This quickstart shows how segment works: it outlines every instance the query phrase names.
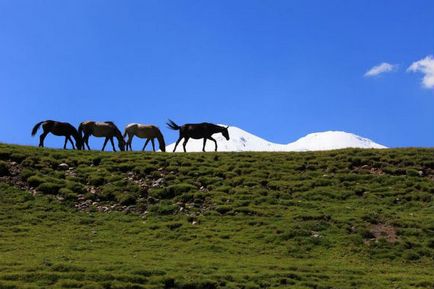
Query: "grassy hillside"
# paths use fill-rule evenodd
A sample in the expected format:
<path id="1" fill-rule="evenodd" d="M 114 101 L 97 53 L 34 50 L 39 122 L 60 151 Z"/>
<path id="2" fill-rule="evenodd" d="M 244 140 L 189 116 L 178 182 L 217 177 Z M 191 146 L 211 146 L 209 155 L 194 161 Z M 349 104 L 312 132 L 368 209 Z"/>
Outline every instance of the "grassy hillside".
<path id="1" fill-rule="evenodd" d="M 0 145 L 0 288 L 264 288 L 434 288 L 434 149 L 357 150 L 353 149 L 326 152 L 292 153 L 109 153 L 55 150 L 6 145 Z"/>

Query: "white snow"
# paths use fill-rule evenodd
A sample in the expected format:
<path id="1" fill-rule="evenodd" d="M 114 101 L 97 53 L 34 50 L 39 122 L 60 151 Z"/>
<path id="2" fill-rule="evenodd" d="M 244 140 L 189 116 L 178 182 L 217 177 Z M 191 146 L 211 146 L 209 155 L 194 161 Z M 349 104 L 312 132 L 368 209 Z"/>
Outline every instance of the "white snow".
<path id="1" fill-rule="evenodd" d="M 301 138 L 294 142 L 288 144 L 287 147 L 288 151 L 309 151 L 328 150 L 348 148 L 387 148 L 384 146 L 376 143 L 369 139 L 361 137 L 360 136 L 342 131 L 326 131 L 324 132 L 312 133 L 305 136 Z"/>
<path id="2" fill-rule="evenodd" d="M 306 151 L 329 150 L 347 148 L 387 148 L 384 146 L 376 143 L 369 139 L 358 136 L 354 134 L 341 131 L 329 131 L 313 133 L 307 135 L 294 142 L 287 144 L 278 144 L 270 142 L 241 129 L 236 127 L 230 126 L 229 131 L 230 140 L 228 142 L 220 133 L 212 136 L 218 142 L 218 151 Z M 202 152 L 203 140 L 198 140 L 190 139 L 187 144 L 186 148 L 187 152 Z M 215 146 L 213 142 L 207 139 L 205 151 L 214 151 Z M 166 146 L 166 151 L 171 152 L 173 150 L 175 143 Z M 183 151 L 183 139 L 177 147 L 177 152 Z"/>

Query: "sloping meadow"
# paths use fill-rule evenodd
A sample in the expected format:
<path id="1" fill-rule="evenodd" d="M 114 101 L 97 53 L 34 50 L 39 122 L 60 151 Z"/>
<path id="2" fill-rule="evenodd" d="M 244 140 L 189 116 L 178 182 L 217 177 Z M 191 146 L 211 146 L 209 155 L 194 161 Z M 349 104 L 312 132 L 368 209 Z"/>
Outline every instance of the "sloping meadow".
<path id="1" fill-rule="evenodd" d="M 326 288 L 434 288 L 434 149 L 346 150 L 298 153 L 145 153 L 132 152 L 114 153 L 56 150 L 0 144 L 0 288 Z"/>

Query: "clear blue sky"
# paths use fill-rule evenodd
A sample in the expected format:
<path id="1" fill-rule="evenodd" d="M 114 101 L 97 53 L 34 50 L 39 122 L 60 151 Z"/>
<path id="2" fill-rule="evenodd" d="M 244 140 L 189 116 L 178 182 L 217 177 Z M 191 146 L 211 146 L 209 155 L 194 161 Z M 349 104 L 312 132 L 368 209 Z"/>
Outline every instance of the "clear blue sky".
<path id="1" fill-rule="evenodd" d="M 164 128 L 168 117 L 179 123 L 206 121 L 234 125 L 274 142 L 287 143 L 312 132 L 328 130 L 342 130 L 370 138 L 387 146 L 434 146 L 434 89 L 422 86 L 423 73 L 406 71 L 410 65 L 434 53 L 434 0 L 393 1 L 365 0 L 224 1 L 139 1 L 68 1 L 0 0 L 0 142 L 37 145 L 38 139 L 30 137 L 30 130 L 36 122 L 47 119 L 69 121 L 75 125 L 84 120 L 112 120 L 123 128 L 129 122 L 151 123 L 160 126 L 169 143 L 176 139 L 177 133 Z M 384 62 L 393 64 L 393 71 L 370 77 L 363 76 L 370 68 Z M 62 146 L 63 140 L 49 135 L 46 142 L 50 146 Z M 90 145 L 98 149 L 101 142 L 93 139 Z"/>

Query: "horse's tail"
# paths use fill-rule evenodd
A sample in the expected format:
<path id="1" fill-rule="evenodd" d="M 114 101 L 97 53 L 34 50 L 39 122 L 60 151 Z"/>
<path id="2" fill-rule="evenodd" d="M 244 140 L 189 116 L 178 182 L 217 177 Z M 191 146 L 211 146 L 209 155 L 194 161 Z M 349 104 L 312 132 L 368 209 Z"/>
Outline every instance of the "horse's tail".
<path id="1" fill-rule="evenodd" d="M 163 152 L 167 151 L 166 150 L 166 146 L 165 143 L 164 138 L 159 128 L 157 127 L 155 127 L 156 131 L 156 136 L 159 143 L 160 150 Z"/>
<path id="2" fill-rule="evenodd" d="M 83 122 L 81 123 L 80 124 L 78 128 L 78 133 L 80 136 L 81 138 L 83 134 L 82 135 L 84 127 L 84 123 Z"/>
<path id="3" fill-rule="evenodd" d="M 123 136 L 124 140 L 125 139 L 130 129 L 135 125 L 137 124 L 129 123 L 131 124 L 128 124 L 125 128 Z"/>
<path id="4" fill-rule="evenodd" d="M 167 123 L 166 123 L 168 127 L 169 128 L 173 130 L 178 130 L 180 129 L 180 125 L 179 127 L 176 123 L 169 119 Z"/>
<path id="5" fill-rule="evenodd" d="M 38 123 L 33 127 L 31 134 L 33 136 L 36 134 L 42 123 L 46 122 L 44 121 L 42 121 Z"/>

